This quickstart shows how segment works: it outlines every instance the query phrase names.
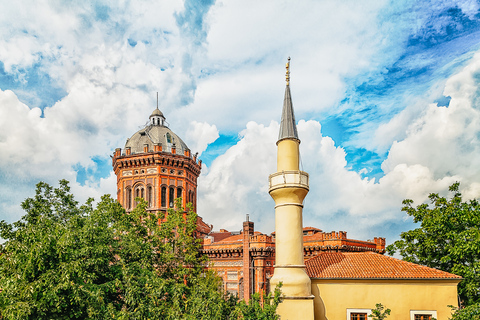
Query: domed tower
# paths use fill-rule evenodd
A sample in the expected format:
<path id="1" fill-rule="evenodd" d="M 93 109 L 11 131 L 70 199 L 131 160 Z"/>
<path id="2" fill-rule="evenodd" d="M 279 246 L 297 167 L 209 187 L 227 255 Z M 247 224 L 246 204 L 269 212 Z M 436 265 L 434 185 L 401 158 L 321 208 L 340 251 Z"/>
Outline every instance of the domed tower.
<path id="1" fill-rule="evenodd" d="M 157 107 L 150 116 L 148 124 L 127 139 L 123 153 L 120 147 L 115 150 L 112 162 L 113 168 L 117 178 L 117 200 L 128 212 L 134 209 L 136 205 L 135 198 L 139 197 L 144 199 L 148 204 L 148 210 L 155 212 L 164 211 L 174 207 L 174 200 L 181 197 L 184 209 L 187 203 L 191 202 L 196 212 L 197 181 L 201 168 L 201 160 L 197 160 L 196 155 L 192 155 L 190 150 L 184 142 L 168 127 L 163 114 Z"/>

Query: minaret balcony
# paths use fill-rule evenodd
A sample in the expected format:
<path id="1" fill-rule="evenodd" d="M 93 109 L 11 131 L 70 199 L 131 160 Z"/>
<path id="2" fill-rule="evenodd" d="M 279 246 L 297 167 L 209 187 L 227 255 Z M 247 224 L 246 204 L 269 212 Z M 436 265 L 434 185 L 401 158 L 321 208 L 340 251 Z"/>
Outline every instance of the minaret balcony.
<path id="1" fill-rule="evenodd" d="M 302 171 L 296 170 L 290 171 L 283 171 L 274 173 L 269 176 L 269 192 L 279 188 L 294 187 L 299 188 L 303 188 L 309 190 L 309 177 L 308 173 Z"/>

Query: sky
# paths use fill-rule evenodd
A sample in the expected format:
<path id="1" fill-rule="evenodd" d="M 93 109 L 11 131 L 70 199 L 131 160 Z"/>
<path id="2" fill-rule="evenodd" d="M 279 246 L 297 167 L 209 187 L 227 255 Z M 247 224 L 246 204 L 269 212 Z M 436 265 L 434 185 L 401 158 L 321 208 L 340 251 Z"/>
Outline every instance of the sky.
<path id="1" fill-rule="evenodd" d="M 57 187 L 59 179 L 69 179 L 73 194 L 81 203 L 91 196 L 98 200 L 104 193 L 115 194 L 116 178 L 112 171 L 110 155 L 146 123 L 157 102 L 169 125 L 204 162 L 198 184 L 198 214 L 216 229 L 240 230 L 247 213 L 257 230 L 266 233 L 274 232 L 274 203 L 268 193 L 268 175 L 276 171 L 276 144 L 285 88 L 285 62 L 291 57 L 291 90 L 299 134 L 302 169 L 310 174 L 310 191 L 304 203 L 304 226 L 313 226 L 326 231 L 346 231 L 349 238 L 365 240 L 384 236 L 390 244 L 402 233 L 415 227 L 411 218 L 401 211 L 403 199 L 411 199 L 418 205 L 428 200 L 428 194 L 434 192 L 448 197 L 448 187 L 458 180 L 464 199 L 480 198 L 480 3 L 476 1 L 351 0 L 297 1 L 216 1 L 212 0 L 160 1 L 31 1 L 0 1 L 0 219 L 11 223 L 22 217 L 21 201 L 34 195 L 35 184 L 42 180 Z"/>

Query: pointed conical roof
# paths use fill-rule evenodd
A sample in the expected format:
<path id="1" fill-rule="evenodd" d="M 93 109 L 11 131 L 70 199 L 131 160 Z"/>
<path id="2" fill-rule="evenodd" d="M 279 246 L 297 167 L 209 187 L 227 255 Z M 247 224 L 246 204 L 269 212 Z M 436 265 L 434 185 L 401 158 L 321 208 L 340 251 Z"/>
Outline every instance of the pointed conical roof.
<path id="1" fill-rule="evenodd" d="M 277 143 L 282 140 L 287 139 L 294 139 L 300 141 L 298 137 L 295 118 L 289 85 L 287 84 L 285 91 L 285 95 L 284 100 L 281 121 L 279 135 Z"/>
<path id="2" fill-rule="evenodd" d="M 163 114 L 158 108 L 158 106 L 152 113 L 149 118 L 153 117 L 154 116 L 158 116 L 163 117 L 165 118 Z"/>

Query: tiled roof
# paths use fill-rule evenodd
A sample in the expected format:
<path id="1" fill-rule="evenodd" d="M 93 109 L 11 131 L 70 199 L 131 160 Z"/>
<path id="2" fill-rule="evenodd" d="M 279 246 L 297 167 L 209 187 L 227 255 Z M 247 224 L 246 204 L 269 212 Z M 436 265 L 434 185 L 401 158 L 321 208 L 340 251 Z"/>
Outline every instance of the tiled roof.
<path id="1" fill-rule="evenodd" d="M 232 233 L 230 232 L 212 232 L 208 235 L 214 238 L 213 241 L 213 242 L 217 242 L 222 241 L 222 240 L 231 236 L 232 236 Z"/>
<path id="2" fill-rule="evenodd" d="M 461 277 L 453 274 L 386 256 L 371 252 L 324 252 L 313 258 L 306 261 L 306 271 L 310 278 L 325 279 L 461 279 Z"/>
<path id="3" fill-rule="evenodd" d="M 243 242 L 243 234 L 239 234 L 241 235 L 235 235 L 225 238 L 218 242 L 226 243 L 229 242 Z"/>

